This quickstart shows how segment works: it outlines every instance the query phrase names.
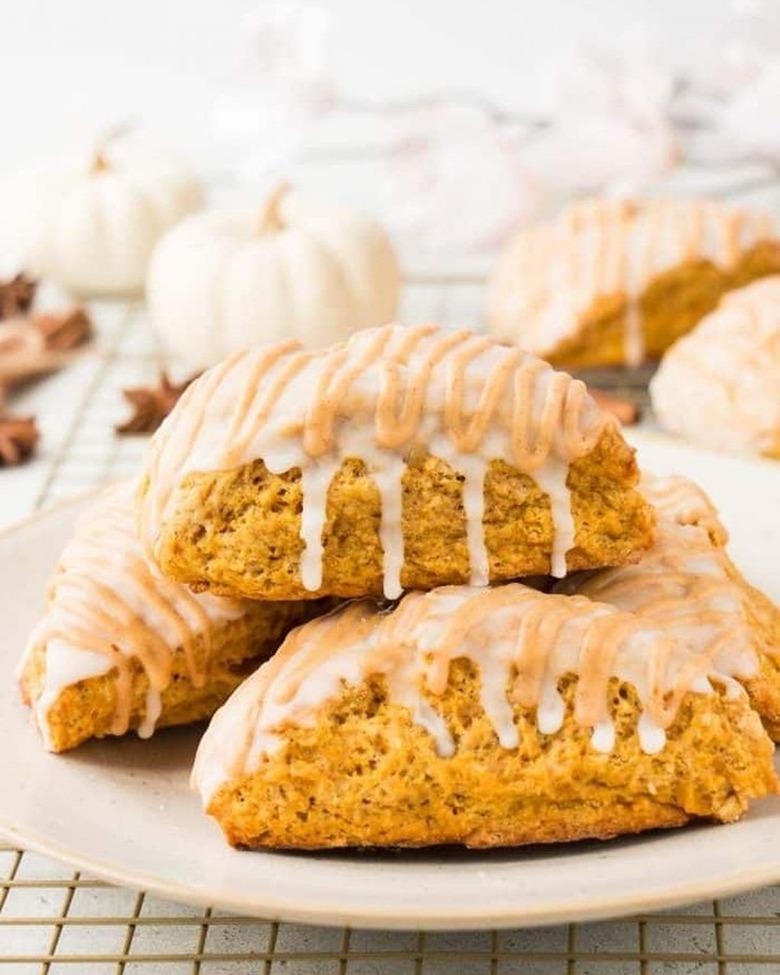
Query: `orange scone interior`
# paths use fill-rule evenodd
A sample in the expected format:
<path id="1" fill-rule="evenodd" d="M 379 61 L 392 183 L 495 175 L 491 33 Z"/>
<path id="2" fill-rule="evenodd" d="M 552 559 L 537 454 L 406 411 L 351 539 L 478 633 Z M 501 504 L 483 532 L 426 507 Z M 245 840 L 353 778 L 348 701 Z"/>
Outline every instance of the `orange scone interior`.
<path id="1" fill-rule="evenodd" d="M 582 597 L 545 594 L 515 583 L 493 588 L 450 587 L 407 595 L 392 612 L 379 612 L 371 602 L 357 602 L 293 631 L 277 654 L 242 685 L 214 717 L 200 745 L 193 770 L 193 785 L 231 844 L 244 847 L 418 846 L 447 843 L 481 847 L 602 837 L 679 824 L 700 816 L 728 822 L 741 816 L 749 800 L 777 790 L 771 743 L 741 689 L 716 673 L 710 661 L 632 615 Z"/>
<path id="2" fill-rule="evenodd" d="M 145 738 L 157 727 L 209 718 L 247 673 L 276 649 L 289 629 L 312 615 L 318 604 L 297 602 L 258 604 L 191 593 L 187 588 L 164 579 L 146 558 L 136 535 L 131 486 L 125 485 L 108 490 L 81 516 L 74 535 L 64 549 L 51 585 L 46 613 L 31 636 L 18 672 L 23 695 L 47 748 L 55 752 L 70 749 L 90 737 L 122 734 L 132 728 Z"/>
<path id="3" fill-rule="evenodd" d="M 572 569 L 630 562 L 652 542 L 652 510 L 635 488 L 638 477 L 634 456 L 609 416 L 594 403 L 583 384 L 532 356 L 471 333 L 427 325 L 411 328 L 391 326 L 360 332 L 346 343 L 312 354 L 289 342 L 236 355 L 192 385 L 151 443 L 139 505 L 142 536 L 164 573 L 197 589 L 268 600 L 333 595 L 398 597 L 403 589 L 427 589 L 447 582 L 476 584 L 550 571 L 557 577 Z"/>
<path id="4" fill-rule="evenodd" d="M 520 232 L 499 261 L 489 287 L 488 316 L 492 332 L 556 363 L 576 367 L 638 363 L 657 357 L 715 307 L 724 292 L 780 270 L 780 242 L 772 217 L 705 199 L 675 200 L 629 200 L 593 199 L 573 204 L 556 220 Z"/>
<path id="5" fill-rule="evenodd" d="M 673 636 L 686 641 L 696 651 L 706 655 L 720 673 L 740 682 L 747 690 L 752 703 L 774 739 L 780 741 L 780 610 L 769 598 L 747 583 L 726 553 L 727 534 L 710 499 L 697 485 L 682 477 L 651 477 L 644 475 L 641 488 L 658 513 L 656 542 L 636 565 L 572 575 L 557 585 L 558 592 L 579 593 L 635 614 Z"/>

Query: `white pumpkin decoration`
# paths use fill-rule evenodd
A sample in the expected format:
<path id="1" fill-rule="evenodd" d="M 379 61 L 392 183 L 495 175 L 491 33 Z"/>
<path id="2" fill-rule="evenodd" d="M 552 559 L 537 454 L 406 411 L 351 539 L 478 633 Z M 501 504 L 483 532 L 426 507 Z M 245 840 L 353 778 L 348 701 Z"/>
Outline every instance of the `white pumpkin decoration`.
<path id="1" fill-rule="evenodd" d="M 346 337 L 357 329 L 389 322 L 397 311 L 400 275 L 397 262 L 387 235 L 375 222 L 346 208 L 314 201 L 284 186 L 274 189 L 261 212 L 204 211 L 185 220 L 166 234 L 154 251 L 147 280 L 147 297 L 151 316 L 166 352 L 193 367 L 206 368 L 236 349 L 260 342 L 296 337 L 309 347 L 323 346 Z"/>
<path id="2" fill-rule="evenodd" d="M 86 296 L 136 296 L 143 292 L 148 263 L 158 238 L 176 222 L 202 205 L 204 199 L 198 182 L 188 173 L 171 163 L 134 160 L 121 155 L 105 142 L 87 165 L 59 165 L 23 174 L 6 187 L 4 212 L 11 217 L 5 232 L 20 264 L 34 274 L 54 281 L 72 292 Z"/>

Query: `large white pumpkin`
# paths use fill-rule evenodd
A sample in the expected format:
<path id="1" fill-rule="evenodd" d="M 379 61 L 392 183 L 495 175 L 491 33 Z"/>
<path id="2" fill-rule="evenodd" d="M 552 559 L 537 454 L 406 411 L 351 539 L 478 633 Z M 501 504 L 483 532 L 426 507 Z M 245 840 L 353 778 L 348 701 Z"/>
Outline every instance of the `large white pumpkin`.
<path id="1" fill-rule="evenodd" d="M 134 160 L 107 146 L 85 164 L 62 164 L 30 171 L 11 180 L 4 190 L 4 213 L 10 219 L 5 229 L 6 245 L 12 248 L 18 263 L 34 274 L 54 281 L 71 291 L 86 296 L 135 296 L 143 292 L 148 263 L 157 240 L 172 225 L 202 205 L 202 191 L 196 179 L 176 165 L 162 161 Z"/>
<path id="2" fill-rule="evenodd" d="M 399 268 L 387 234 L 373 221 L 342 207 L 315 201 L 280 186 L 270 195 L 264 207 L 254 212 L 204 211 L 181 222 L 160 241 L 151 260 L 147 282 L 147 296 L 151 316 L 166 352 L 199 369 L 213 364 L 235 349 L 256 343 L 296 337 L 309 347 L 323 346 L 344 338 L 357 329 L 389 322 L 396 314 L 399 290 Z"/>

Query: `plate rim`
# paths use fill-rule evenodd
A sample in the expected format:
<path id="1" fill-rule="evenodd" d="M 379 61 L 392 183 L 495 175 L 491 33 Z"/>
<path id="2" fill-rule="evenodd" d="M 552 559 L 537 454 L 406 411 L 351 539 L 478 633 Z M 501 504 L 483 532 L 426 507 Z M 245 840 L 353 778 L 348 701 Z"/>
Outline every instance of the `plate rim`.
<path id="1" fill-rule="evenodd" d="M 780 883 L 780 864 L 734 871 L 722 882 L 693 881 L 684 887 L 675 887 L 674 892 L 638 895 L 628 904 L 624 896 L 594 898 L 592 894 L 587 895 L 587 904 L 567 902 L 535 909 L 524 908 L 522 912 L 480 913 L 478 905 L 467 911 L 431 910 L 415 924 L 410 924 L 409 916 L 393 908 L 361 908 L 362 914 L 312 905 L 304 905 L 263 895 L 264 906 L 244 898 L 233 898 L 228 892 L 217 901 L 200 890 L 139 871 L 118 868 L 39 837 L 33 832 L 23 833 L 0 817 L 0 834 L 6 841 L 19 842 L 37 852 L 73 866 L 102 880 L 193 906 L 227 909 L 241 915 L 275 921 L 330 926 L 347 925 L 357 929 L 432 930 L 479 930 L 535 927 L 623 917 L 639 913 L 652 912 L 727 896 Z M 710 828 L 721 829 L 736 824 L 712 824 Z"/>

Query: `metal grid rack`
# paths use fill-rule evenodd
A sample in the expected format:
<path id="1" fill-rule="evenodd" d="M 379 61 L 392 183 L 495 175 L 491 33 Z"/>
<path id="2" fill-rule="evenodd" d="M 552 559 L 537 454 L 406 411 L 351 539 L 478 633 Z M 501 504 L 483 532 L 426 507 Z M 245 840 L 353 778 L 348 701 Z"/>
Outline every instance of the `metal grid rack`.
<path id="1" fill-rule="evenodd" d="M 0 967 L 3 973 L 155 975 L 281 975 L 376 975 L 452 973 L 459 975 L 661 975 L 767 975 L 780 972 L 780 886 L 721 901 L 712 901 L 680 910 L 599 923 L 561 925 L 544 929 L 445 933 L 367 931 L 321 928 L 225 915 L 216 908 L 196 909 L 106 884 L 44 857 L 0 844 Z M 94 306 L 100 333 L 98 350 L 72 369 L 68 391 L 29 392 L 25 407 L 37 412 L 49 444 L 35 470 L 20 473 L 19 490 L 28 491 L 31 507 L 38 508 L 134 472 L 145 447 L 145 439 L 114 437 L 112 424 L 124 415 L 120 389 L 153 379 L 163 362 L 141 307 Z M 418 280 L 407 287 L 403 315 L 406 320 L 432 319 L 474 326 L 479 322 L 483 291 L 477 280 Z"/>

